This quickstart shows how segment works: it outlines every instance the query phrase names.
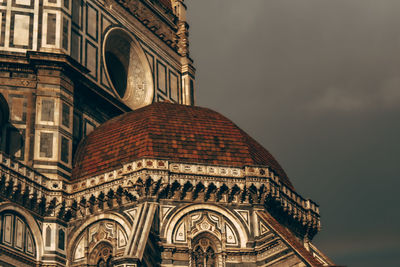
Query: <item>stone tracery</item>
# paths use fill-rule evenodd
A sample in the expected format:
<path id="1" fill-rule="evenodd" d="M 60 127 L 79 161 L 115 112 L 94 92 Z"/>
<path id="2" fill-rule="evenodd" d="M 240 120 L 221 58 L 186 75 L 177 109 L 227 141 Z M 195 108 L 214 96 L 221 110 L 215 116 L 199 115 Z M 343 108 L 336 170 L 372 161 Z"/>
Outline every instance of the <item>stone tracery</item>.
<path id="1" fill-rule="evenodd" d="M 221 266 L 218 262 L 223 261 L 221 254 L 221 246 L 217 247 L 218 241 L 213 238 L 211 234 L 201 234 L 195 238 L 192 242 L 192 251 L 191 256 L 192 266 L 213 267 Z"/>
<path id="2" fill-rule="evenodd" d="M 113 248 L 111 244 L 105 241 L 100 243 L 92 250 L 92 251 L 89 255 L 89 266 L 105 267 L 109 267 L 113 266 L 112 263 Z"/>
<path id="3" fill-rule="evenodd" d="M 83 262 L 87 262 L 87 264 L 94 265 L 98 265 L 111 266 L 111 259 L 116 256 L 120 256 L 124 253 L 127 243 L 127 234 L 125 229 L 115 221 L 109 220 L 101 220 L 89 225 L 80 232 L 78 237 L 73 241 L 74 243 L 72 247 L 74 251 L 72 261 L 76 263 Z M 86 255 L 90 255 L 85 261 Z"/>

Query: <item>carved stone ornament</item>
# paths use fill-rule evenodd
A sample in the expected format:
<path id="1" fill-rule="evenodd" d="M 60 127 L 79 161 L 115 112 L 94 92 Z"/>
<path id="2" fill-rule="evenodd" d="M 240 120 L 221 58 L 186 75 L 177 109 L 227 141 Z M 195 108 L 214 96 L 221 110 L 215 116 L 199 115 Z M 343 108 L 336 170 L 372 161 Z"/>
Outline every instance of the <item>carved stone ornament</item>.
<path id="1" fill-rule="evenodd" d="M 139 0 L 116 0 L 117 4 L 118 3 L 145 25 L 148 29 L 155 33 L 158 37 L 174 50 L 177 51 L 177 45 L 176 41 L 178 38 L 176 33 L 177 29 L 175 22 L 177 18 L 170 12 L 165 13 L 166 19 L 170 21 L 170 23 L 166 23 L 164 17 L 164 20 L 160 18 L 151 10 Z"/>

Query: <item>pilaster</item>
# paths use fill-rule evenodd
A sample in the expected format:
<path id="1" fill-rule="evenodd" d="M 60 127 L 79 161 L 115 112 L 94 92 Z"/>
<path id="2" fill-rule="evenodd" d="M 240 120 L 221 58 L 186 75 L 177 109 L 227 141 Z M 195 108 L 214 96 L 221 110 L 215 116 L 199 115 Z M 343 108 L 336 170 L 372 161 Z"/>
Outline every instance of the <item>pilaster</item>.
<path id="1" fill-rule="evenodd" d="M 58 179 L 64 179 L 70 176 L 72 165 L 72 132 L 73 110 L 73 82 L 64 72 L 62 68 L 54 66 L 45 66 L 41 65 L 36 68 L 37 76 L 36 109 L 35 128 L 34 163 L 34 168 L 51 178 Z"/>

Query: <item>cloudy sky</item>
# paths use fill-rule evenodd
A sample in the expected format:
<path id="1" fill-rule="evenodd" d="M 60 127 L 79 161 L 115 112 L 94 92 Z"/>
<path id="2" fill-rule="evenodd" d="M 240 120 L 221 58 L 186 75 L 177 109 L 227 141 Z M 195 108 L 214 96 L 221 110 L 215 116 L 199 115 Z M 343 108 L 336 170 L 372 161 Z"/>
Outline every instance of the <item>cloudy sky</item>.
<path id="1" fill-rule="evenodd" d="M 276 157 L 288 174 L 296 189 L 302 196 L 311 198 L 321 205 L 322 230 L 314 240 L 317 246 L 338 264 L 357 267 L 382 266 L 400 266 L 400 200 L 399 196 L 400 176 L 400 1 L 396 0 L 187 0 L 190 27 L 191 55 L 195 62 L 197 70 L 197 104 L 211 108 L 227 116 L 261 143 Z"/>

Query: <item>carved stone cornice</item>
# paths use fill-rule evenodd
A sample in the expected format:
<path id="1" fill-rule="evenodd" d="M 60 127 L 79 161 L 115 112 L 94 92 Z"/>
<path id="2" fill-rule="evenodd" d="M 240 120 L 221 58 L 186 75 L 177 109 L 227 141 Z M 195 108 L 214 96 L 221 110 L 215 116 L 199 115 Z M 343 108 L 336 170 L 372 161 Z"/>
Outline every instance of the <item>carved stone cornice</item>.
<path id="1" fill-rule="evenodd" d="M 178 39 L 177 45 L 178 49 L 178 53 L 183 56 L 187 56 L 189 53 L 189 33 L 188 28 L 189 28 L 187 23 L 183 21 L 179 21 L 178 24 L 178 29 L 177 33 Z"/>
<path id="2" fill-rule="evenodd" d="M 267 167 L 250 166 L 243 168 L 234 168 L 222 166 L 210 166 L 169 162 L 165 160 L 147 159 L 142 159 L 124 165 L 120 168 L 97 176 L 72 183 L 67 186 L 69 192 L 75 199 L 79 199 L 86 195 L 92 195 L 93 205 L 104 202 L 108 193 L 111 197 L 118 189 L 121 199 L 138 202 L 150 199 L 157 201 L 164 199 L 180 202 L 207 203 L 219 203 L 224 205 L 237 204 L 260 205 L 279 218 L 282 223 L 286 225 L 302 238 L 306 237 L 310 239 L 317 233 L 320 227 L 319 208 L 314 202 L 303 198 L 294 191 L 280 182 L 279 178 Z M 103 192 L 99 201 L 95 199 L 99 192 Z"/>
<path id="3" fill-rule="evenodd" d="M 91 178 L 69 182 L 50 179 L 30 169 L 21 163 L 4 154 L 0 154 L 0 197 L 17 203 L 43 216 L 56 217 L 65 221 L 128 205 L 150 199 L 157 202 L 163 199 L 180 202 L 207 203 L 219 203 L 224 205 L 239 204 L 257 205 L 262 206 L 280 222 L 288 227 L 300 237 L 311 240 L 320 228 L 319 210 L 317 205 L 310 200 L 304 199 L 294 191 L 280 182 L 279 178 L 268 167 L 256 166 L 250 166 L 242 168 L 234 168 L 222 166 L 211 166 L 170 162 L 166 160 L 144 159 L 125 164 L 118 169 Z"/>
<path id="4" fill-rule="evenodd" d="M 162 8 L 154 6 L 157 5 L 148 1 L 140 0 L 114 0 L 137 19 L 171 48 L 182 56 L 181 51 L 178 46 L 179 43 L 181 43 L 181 36 L 176 32 L 178 31 L 177 18 L 168 10 L 163 10 Z"/>

